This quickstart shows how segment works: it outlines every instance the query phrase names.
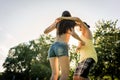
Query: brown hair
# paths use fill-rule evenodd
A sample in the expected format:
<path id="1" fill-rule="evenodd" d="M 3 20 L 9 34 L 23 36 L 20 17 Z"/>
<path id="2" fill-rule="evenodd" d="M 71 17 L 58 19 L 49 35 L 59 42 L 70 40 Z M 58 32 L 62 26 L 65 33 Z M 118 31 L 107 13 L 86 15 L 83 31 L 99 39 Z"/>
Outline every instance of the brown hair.
<path id="1" fill-rule="evenodd" d="M 57 25 L 57 34 L 60 35 L 65 34 L 69 29 L 70 31 L 72 27 L 73 29 L 76 24 L 75 21 L 71 20 L 61 20 Z M 65 11 L 62 13 L 62 17 L 71 17 L 71 15 L 69 11 Z"/>

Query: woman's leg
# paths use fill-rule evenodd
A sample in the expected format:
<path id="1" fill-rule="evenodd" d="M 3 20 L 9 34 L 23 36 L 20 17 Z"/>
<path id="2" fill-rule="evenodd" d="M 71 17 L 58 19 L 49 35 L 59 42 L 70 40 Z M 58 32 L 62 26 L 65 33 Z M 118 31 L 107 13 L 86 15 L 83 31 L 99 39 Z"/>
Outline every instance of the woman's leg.
<path id="1" fill-rule="evenodd" d="M 61 71 L 61 75 L 60 80 L 67 80 L 69 75 L 69 57 L 67 56 L 63 56 L 58 58 L 59 60 L 59 62 Z"/>
<path id="2" fill-rule="evenodd" d="M 58 78 L 59 71 L 58 64 L 58 58 L 54 57 L 55 58 L 49 58 L 50 64 L 52 70 L 52 74 L 50 80 L 57 80 Z"/>

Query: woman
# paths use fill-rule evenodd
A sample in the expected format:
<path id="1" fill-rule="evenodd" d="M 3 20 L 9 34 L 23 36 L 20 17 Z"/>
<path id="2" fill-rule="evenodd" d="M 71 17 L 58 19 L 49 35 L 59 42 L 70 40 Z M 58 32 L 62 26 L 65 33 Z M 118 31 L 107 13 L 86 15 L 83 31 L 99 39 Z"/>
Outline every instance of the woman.
<path id="1" fill-rule="evenodd" d="M 48 52 L 48 56 L 50 63 L 50 64 L 52 71 L 51 80 L 56 80 L 58 79 L 59 71 L 59 65 L 61 70 L 61 75 L 60 80 L 66 80 L 68 79 L 69 71 L 69 62 L 68 47 L 68 43 L 71 35 L 75 38 L 80 41 L 84 44 L 84 43 L 74 31 L 74 26 L 76 25 L 75 21 L 69 20 L 62 20 L 56 19 L 54 23 L 46 29 L 45 29 L 44 33 L 46 34 L 54 30 L 55 28 L 56 30 L 56 40 L 51 46 Z M 65 11 L 62 13 L 62 17 L 71 17 L 71 13 L 70 15 L 69 11 Z"/>

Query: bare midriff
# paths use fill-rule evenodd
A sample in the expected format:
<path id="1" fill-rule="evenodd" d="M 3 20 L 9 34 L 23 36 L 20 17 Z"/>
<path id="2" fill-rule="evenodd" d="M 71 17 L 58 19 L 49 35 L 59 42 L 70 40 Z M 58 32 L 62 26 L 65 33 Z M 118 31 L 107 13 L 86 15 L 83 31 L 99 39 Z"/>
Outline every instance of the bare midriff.
<path id="1" fill-rule="evenodd" d="M 66 34 L 58 35 L 57 34 L 56 41 L 57 42 L 61 42 L 68 43 L 70 38 L 70 33 L 64 33 Z"/>

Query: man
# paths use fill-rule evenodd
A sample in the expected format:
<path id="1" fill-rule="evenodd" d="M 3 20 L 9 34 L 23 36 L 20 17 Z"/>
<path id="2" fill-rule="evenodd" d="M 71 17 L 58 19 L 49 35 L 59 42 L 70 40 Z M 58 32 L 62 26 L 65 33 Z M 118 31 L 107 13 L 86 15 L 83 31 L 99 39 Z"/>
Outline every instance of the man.
<path id="1" fill-rule="evenodd" d="M 85 22 L 82 22 L 78 17 L 77 19 L 78 25 L 80 28 L 81 34 L 80 38 L 83 39 L 81 40 L 85 42 L 85 45 L 83 46 L 81 46 L 81 42 L 79 42 L 79 44 L 77 48 L 78 52 L 79 50 L 80 56 L 80 60 L 76 69 L 74 73 L 73 79 L 76 80 L 89 80 L 88 75 L 91 68 L 96 61 L 97 64 L 97 56 L 93 43 L 93 37 L 91 32 L 89 28 L 91 27 Z"/>

